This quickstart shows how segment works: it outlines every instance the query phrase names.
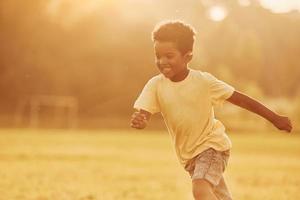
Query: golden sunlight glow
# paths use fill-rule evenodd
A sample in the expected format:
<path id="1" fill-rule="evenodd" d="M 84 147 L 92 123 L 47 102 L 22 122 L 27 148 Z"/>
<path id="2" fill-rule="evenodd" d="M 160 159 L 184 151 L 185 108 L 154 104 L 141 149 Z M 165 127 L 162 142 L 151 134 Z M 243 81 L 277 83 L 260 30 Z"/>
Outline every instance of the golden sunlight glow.
<path id="1" fill-rule="evenodd" d="M 214 21 L 222 21 L 227 15 L 227 11 L 224 7 L 220 6 L 214 6 L 210 8 L 208 12 L 209 12 L 208 14 L 210 19 Z"/>
<path id="2" fill-rule="evenodd" d="M 86 16 L 98 10 L 100 6 L 102 6 L 109 1 L 101 0 L 87 0 L 83 1 L 79 0 L 50 0 L 48 4 L 47 10 L 46 10 L 48 15 L 55 21 L 59 21 L 61 23 L 66 26 L 69 26 L 75 23 L 81 18 Z"/>
<path id="3" fill-rule="evenodd" d="M 292 10 L 296 10 L 300 11 L 300 1 L 298 0 L 260 0 L 260 4 L 264 7 L 271 10 L 276 13 L 281 13 L 288 12 Z"/>
<path id="4" fill-rule="evenodd" d="M 250 0 L 238 0 L 238 3 L 242 6 L 249 6 L 251 4 Z"/>

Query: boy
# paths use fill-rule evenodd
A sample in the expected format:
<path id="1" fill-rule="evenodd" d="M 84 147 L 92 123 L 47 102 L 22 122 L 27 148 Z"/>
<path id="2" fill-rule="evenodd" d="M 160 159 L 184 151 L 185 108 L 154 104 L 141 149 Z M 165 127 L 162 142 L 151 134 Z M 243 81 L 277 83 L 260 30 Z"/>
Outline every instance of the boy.
<path id="1" fill-rule="evenodd" d="M 152 36 L 156 58 L 156 65 L 161 73 L 148 81 L 134 105 L 137 110 L 132 116 L 131 123 L 131 127 L 138 129 L 145 128 L 150 117 L 154 113 L 161 112 L 166 125 L 174 143 L 177 156 L 182 165 L 190 174 L 192 181 L 192 187 L 193 195 L 196 200 L 231 200 L 232 198 L 226 186 L 223 175 L 229 156 L 229 151 L 231 147 L 231 143 L 225 132 L 225 128 L 221 122 L 215 119 L 213 106 L 221 104 L 226 100 L 231 103 L 246 109 L 263 117 L 269 121 L 280 130 L 291 131 L 292 127 L 290 120 L 286 117 L 278 115 L 255 100 L 237 91 L 231 86 L 217 79 L 209 73 L 195 70 L 188 68 L 188 64 L 191 60 L 192 56 L 195 33 L 192 27 L 180 21 L 171 21 L 157 26 L 153 31 Z"/>

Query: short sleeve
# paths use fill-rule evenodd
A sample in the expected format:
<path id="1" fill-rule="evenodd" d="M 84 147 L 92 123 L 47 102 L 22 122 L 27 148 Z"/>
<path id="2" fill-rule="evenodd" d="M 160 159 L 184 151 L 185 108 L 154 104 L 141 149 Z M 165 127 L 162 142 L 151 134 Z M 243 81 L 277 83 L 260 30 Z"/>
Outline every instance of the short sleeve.
<path id="1" fill-rule="evenodd" d="M 224 101 L 230 97 L 233 93 L 235 90 L 232 86 L 218 79 L 212 75 L 208 73 L 205 73 L 206 80 L 208 81 L 208 85 L 211 99 L 213 105 L 215 106 L 219 106 L 223 105 Z"/>
<path id="2" fill-rule="evenodd" d="M 134 108 L 138 110 L 142 109 L 147 111 L 151 113 L 152 114 L 159 112 L 160 112 L 159 105 L 157 99 L 157 81 L 158 81 L 155 76 L 147 82 L 142 91 L 138 97 L 134 104 Z"/>

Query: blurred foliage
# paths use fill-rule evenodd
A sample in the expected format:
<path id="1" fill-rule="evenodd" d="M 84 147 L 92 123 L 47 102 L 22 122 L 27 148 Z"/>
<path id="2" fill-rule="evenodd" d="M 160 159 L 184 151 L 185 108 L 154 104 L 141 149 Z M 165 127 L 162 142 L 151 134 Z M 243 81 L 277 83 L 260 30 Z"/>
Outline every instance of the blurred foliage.
<path id="1" fill-rule="evenodd" d="M 212 21 L 207 16 L 209 7 L 196 0 L 176 1 L 117 0 L 107 1 L 102 0 L 74 1 L 62 1 L 50 0 L 44 1 L 28 0 L 24 1 L 12 0 L 0 0 L 0 89 L 1 93 L 0 104 L 0 110 L 2 114 L 13 113 L 16 106 L 22 100 L 36 94 L 59 95 L 69 95 L 78 98 L 80 105 L 80 115 L 85 116 L 126 115 L 132 111 L 132 104 L 145 83 L 150 77 L 158 73 L 154 64 L 154 58 L 151 37 L 151 32 L 156 23 L 166 19 L 181 19 L 193 25 L 198 32 L 194 55 L 191 67 L 210 72 L 246 93 L 261 96 L 295 98 L 300 95 L 300 70 L 299 66 L 300 44 L 300 15 L 298 11 L 282 14 L 275 14 L 263 8 L 254 0 L 250 6 L 245 7 L 241 6 L 235 1 L 215 1 L 228 10 L 228 16 L 221 22 Z"/>

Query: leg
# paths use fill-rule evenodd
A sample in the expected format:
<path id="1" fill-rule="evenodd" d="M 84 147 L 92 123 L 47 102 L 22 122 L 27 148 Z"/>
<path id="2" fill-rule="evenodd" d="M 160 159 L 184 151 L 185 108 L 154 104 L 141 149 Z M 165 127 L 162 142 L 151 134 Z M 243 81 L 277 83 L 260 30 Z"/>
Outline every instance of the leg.
<path id="1" fill-rule="evenodd" d="M 227 164 L 229 156 L 229 151 L 219 152 L 213 149 L 208 149 L 200 154 L 192 160 L 190 164 L 186 166 L 186 170 L 189 172 L 191 177 L 193 181 L 193 195 L 196 200 L 216 200 L 220 199 L 225 200 L 232 200 L 231 194 L 228 190 L 223 177 L 223 173 Z"/>
<path id="2" fill-rule="evenodd" d="M 215 188 L 215 193 L 218 198 L 224 200 L 232 200 L 232 196 L 229 190 L 228 189 L 223 176 L 222 177 L 219 183 Z"/>
<path id="3" fill-rule="evenodd" d="M 209 182 L 204 179 L 196 179 L 192 181 L 193 189 L 193 195 L 195 199 L 196 200 L 218 200 L 216 196 L 213 191 L 213 187 Z"/>

